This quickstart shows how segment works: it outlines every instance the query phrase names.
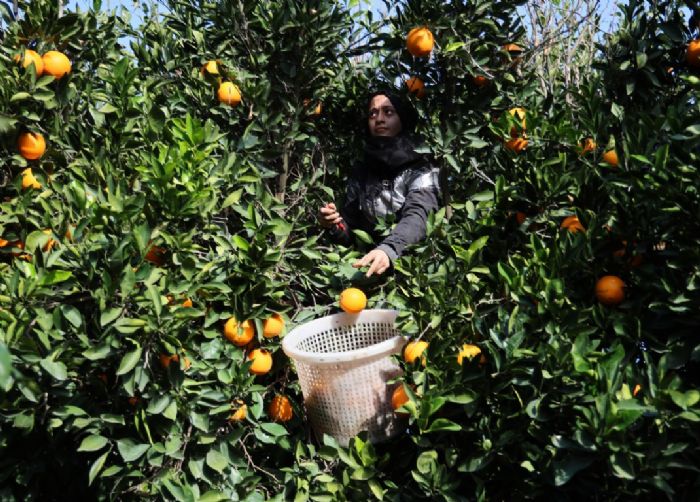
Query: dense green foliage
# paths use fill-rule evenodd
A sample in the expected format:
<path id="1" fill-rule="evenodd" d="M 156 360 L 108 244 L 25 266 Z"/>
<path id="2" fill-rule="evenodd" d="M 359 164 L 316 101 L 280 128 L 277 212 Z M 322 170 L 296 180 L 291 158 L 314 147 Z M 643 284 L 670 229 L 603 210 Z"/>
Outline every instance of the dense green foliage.
<path id="1" fill-rule="evenodd" d="M 699 492 L 700 211 L 698 70 L 685 63 L 685 47 L 698 33 L 689 31 L 679 2 L 630 1 L 619 9 L 619 31 L 601 40 L 595 68 L 581 87 L 538 86 L 527 56 L 503 51 L 505 43 L 526 44 L 515 1 L 387 2 L 392 15 L 378 20 L 366 6 L 323 0 L 205 2 L 177 0 L 157 16 L 145 9 L 142 23 L 134 27 L 125 12 L 58 13 L 55 1 L 19 2 L 20 18 L 0 5 L 5 29 L 0 50 L 0 237 L 6 242 L 0 249 L 0 500 L 122 499 L 213 500 L 388 500 L 647 499 L 696 500 Z M 353 284 L 365 290 L 371 307 L 398 308 L 403 333 L 430 341 L 426 366 L 403 364 L 405 382 L 414 385 L 405 434 L 375 446 L 358 437 L 346 448 L 311 434 L 295 372 L 276 339 L 260 336 L 263 320 L 279 311 L 290 328 L 337 310 L 338 292 Z M 367 89 L 402 84 L 411 75 L 426 81 L 427 97 L 413 100 L 421 116 L 419 131 L 441 170 L 446 206 L 430 218 L 427 238 L 398 261 L 393 274 L 383 281 L 366 281 L 349 264 L 369 246 L 360 234 L 353 250 L 331 245 L 320 234 L 314 215 L 322 202 L 342 200 L 344 178 L 360 153 Z M 265 376 L 251 376 L 245 352 L 222 337 L 223 325 L 230 317 L 255 320 L 257 344 L 273 352 L 273 370 Z M 40 53 L 59 49 L 72 59 L 72 73 L 58 81 L 12 61 L 28 47 Z M 431 58 L 413 58 L 405 49 L 405 34 L 420 24 L 430 27 L 437 42 Z M 618 275 L 627 284 L 624 302 L 606 307 L 596 300 L 595 283 L 602 275 Z M 43 133 L 49 147 L 41 159 L 27 162 L 17 151 L 17 138 L 26 130 Z M 295 418 L 283 424 L 272 422 L 265 407 L 276 393 L 291 397 Z M 243 100 L 237 108 L 219 104 L 215 93 L 220 79 L 238 84 Z M 455 355 L 464 342 L 478 345 L 485 357 L 458 366 Z M 528 137 L 528 147 L 518 154 L 503 147 L 511 132 Z M 575 234 L 559 228 L 564 217 L 576 214 L 586 230 Z M 30 166 L 42 188 L 22 189 L 21 171 Z M 604 151 L 614 147 L 621 161 L 616 169 L 601 161 Z M 507 112 L 515 106 L 527 109 L 526 129 Z M 249 409 L 245 421 L 228 420 L 241 400 Z M 219 60 L 220 76 L 200 71 L 207 60 Z M 593 152 L 581 153 L 580 142 L 589 136 L 598 143 Z M 162 263 L 146 258 L 154 245 L 165 249 Z M 164 368 L 159 359 L 177 353 L 180 360 Z M 488 86 L 475 85 L 475 75 L 488 76 Z"/>

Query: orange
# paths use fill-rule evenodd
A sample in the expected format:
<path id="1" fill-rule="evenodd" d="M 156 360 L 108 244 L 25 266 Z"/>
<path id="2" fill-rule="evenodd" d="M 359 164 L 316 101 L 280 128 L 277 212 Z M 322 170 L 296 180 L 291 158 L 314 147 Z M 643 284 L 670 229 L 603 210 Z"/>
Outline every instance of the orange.
<path id="1" fill-rule="evenodd" d="M 266 338 L 273 338 L 281 335 L 283 331 L 285 323 L 283 318 L 278 314 L 276 313 L 264 321 L 263 326 L 263 336 Z"/>
<path id="2" fill-rule="evenodd" d="M 426 94 L 425 86 L 423 81 L 419 78 L 414 76 L 406 80 L 406 85 L 410 93 L 415 94 L 418 99 L 423 98 Z"/>
<path id="3" fill-rule="evenodd" d="M 293 410 L 290 401 L 286 396 L 280 395 L 275 395 L 268 406 L 267 411 L 269 416 L 273 421 L 282 422 L 288 422 L 293 416 Z"/>
<path id="4" fill-rule="evenodd" d="M 218 61 L 214 60 L 209 60 L 202 66 L 200 71 L 202 75 L 208 74 L 209 75 L 220 75 L 218 64 L 219 65 Z"/>
<path id="5" fill-rule="evenodd" d="M 429 344 L 425 341 L 421 340 L 410 342 L 405 346 L 403 353 L 404 360 L 409 364 L 413 364 L 416 359 L 420 357 L 424 367 L 426 361 L 424 356 L 421 357 L 424 351 L 426 350 Z"/>
<path id="6" fill-rule="evenodd" d="M 576 233 L 580 231 L 585 232 L 585 229 L 579 220 L 577 216 L 570 216 L 565 218 L 562 222 L 560 226 L 561 229 L 565 229 L 572 233 Z"/>
<path id="7" fill-rule="evenodd" d="M 40 158 L 44 155 L 46 148 L 45 138 L 40 133 L 25 132 L 20 135 L 18 139 L 18 149 L 23 158 L 30 160 L 36 160 Z"/>
<path id="8" fill-rule="evenodd" d="M 262 349 L 254 349 L 248 354 L 248 358 L 252 363 L 249 369 L 250 373 L 257 375 L 263 375 L 269 372 L 272 367 L 272 356 L 269 351 Z"/>
<path id="9" fill-rule="evenodd" d="M 128 398 L 128 403 L 131 405 L 129 406 L 135 407 L 139 404 L 140 400 L 140 398 L 136 396 L 132 396 Z"/>
<path id="10" fill-rule="evenodd" d="M 55 240 L 51 238 L 47 241 L 47 243 L 42 248 L 44 252 L 48 252 L 51 251 L 55 244 Z M 43 233 L 48 235 L 52 235 L 52 230 L 50 229 L 46 229 L 42 231 L 44 232 Z"/>
<path id="11" fill-rule="evenodd" d="M 162 266 L 165 262 L 165 255 L 167 251 L 165 248 L 158 246 L 152 245 L 148 250 L 144 258 L 147 261 L 157 266 Z"/>
<path id="12" fill-rule="evenodd" d="M 406 391 L 404 384 L 400 384 L 393 392 L 391 397 L 392 409 L 395 411 L 402 406 L 407 403 L 410 399 Z M 396 412 L 397 415 L 407 416 L 409 414 L 405 412 Z"/>
<path id="13" fill-rule="evenodd" d="M 181 305 L 183 307 L 189 308 L 193 306 L 193 303 L 191 299 L 188 298 L 184 300 Z"/>
<path id="14" fill-rule="evenodd" d="M 406 47 L 411 54 L 416 57 L 424 57 L 429 56 L 432 51 L 434 44 L 434 38 L 432 32 L 426 27 L 416 27 L 409 31 L 406 40 Z"/>
<path id="15" fill-rule="evenodd" d="M 15 62 L 19 63 L 21 60 L 23 68 L 28 68 L 32 64 L 34 64 L 35 69 L 37 77 L 41 76 L 44 70 L 44 64 L 42 59 L 40 55 L 35 51 L 30 49 L 26 49 L 23 56 L 17 55 L 13 58 Z"/>
<path id="16" fill-rule="evenodd" d="M 480 87 L 484 87 L 490 84 L 490 79 L 482 75 L 477 75 L 473 77 L 472 78 L 472 82 L 475 86 Z"/>
<path id="17" fill-rule="evenodd" d="M 26 189 L 30 188 L 37 189 L 41 188 L 41 184 L 39 182 L 35 177 L 32 172 L 31 168 L 26 168 L 28 169 L 23 170 L 21 174 L 22 174 L 22 189 Z"/>
<path id="18" fill-rule="evenodd" d="M 161 354 L 159 358 L 162 367 L 166 369 L 170 366 L 171 362 L 179 363 L 179 356 L 176 354 L 169 355 L 167 354 Z M 187 370 L 191 367 L 191 361 L 186 357 L 184 357 L 183 360 L 184 369 Z"/>
<path id="19" fill-rule="evenodd" d="M 580 155 L 584 155 L 589 152 L 596 151 L 594 150 L 598 147 L 597 146 L 596 142 L 592 139 L 593 138 L 587 137 L 580 144 Z"/>
<path id="20" fill-rule="evenodd" d="M 367 301 L 366 295 L 359 288 L 348 288 L 341 292 L 339 303 L 342 310 L 348 313 L 355 314 L 361 312 L 366 307 Z"/>
<path id="21" fill-rule="evenodd" d="M 632 393 L 633 397 L 636 397 L 638 393 L 642 390 L 642 388 L 640 384 L 636 384 L 634 388 Z"/>
<path id="22" fill-rule="evenodd" d="M 613 149 L 612 149 L 605 152 L 602 157 L 603 161 L 613 167 L 617 167 L 619 165 L 619 161 L 618 156 L 615 150 Z"/>
<path id="23" fill-rule="evenodd" d="M 513 138 L 505 142 L 505 148 L 515 153 L 519 153 L 526 148 L 528 144 L 528 140 L 523 138 Z"/>
<path id="24" fill-rule="evenodd" d="M 457 355 L 457 363 L 461 366 L 464 358 L 471 360 L 478 355 L 482 354 L 481 350 L 478 346 L 471 344 L 463 344 L 462 348 Z M 483 364 L 485 361 L 485 357 L 482 355 L 480 359 L 480 363 Z"/>
<path id="25" fill-rule="evenodd" d="M 601 277 L 597 282 L 595 289 L 596 296 L 599 302 L 607 306 L 614 306 L 619 304 L 624 300 L 625 296 L 624 288 L 626 287 L 624 282 L 619 277 L 611 275 Z"/>
<path id="26" fill-rule="evenodd" d="M 65 54 L 58 51 L 47 51 L 42 57 L 44 68 L 44 73 L 54 76 L 57 80 L 71 72 L 71 63 Z"/>
<path id="27" fill-rule="evenodd" d="M 518 224 L 518 225 L 522 225 L 526 219 L 527 217 L 526 213 L 525 213 L 521 211 L 517 211 L 515 215 L 515 218 Z"/>
<path id="28" fill-rule="evenodd" d="M 236 85 L 231 82 L 224 82 L 220 84 L 217 93 L 217 95 L 219 102 L 234 107 L 240 104 L 241 98 L 240 89 Z"/>
<path id="29" fill-rule="evenodd" d="M 255 334 L 255 328 L 253 323 L 248 320 L 242 322 L 240 325 L 235 317 L 231 317 L 225 324 L 224 329 L 224 336 L 235 345 L 239 347 L 242 347 L 248 344 L 253 338 Z"/>
<path id="30" fill-rule="evenodd" d="M 518 45 L 514 43 L 509 43 L 503 46 L 503 50 L 510 53 L 519 53 L 523 52 L 523 48 Z"/>
<path id="31" fill-rule="evenodd" d="M 700 67 L 700 39 L 696 39 L 689 42 L 687 46 L 686 57 L 686 61 L 690 66 L 695 67 Z"/>
<path id="32" fill-rule="evenodd" d="M 243 420 L 247 417 L 247 405 L 240 400 L 236 400 L 236 404 L 238 405 L 228 419 L 231 422 L 239 422 Z"/>

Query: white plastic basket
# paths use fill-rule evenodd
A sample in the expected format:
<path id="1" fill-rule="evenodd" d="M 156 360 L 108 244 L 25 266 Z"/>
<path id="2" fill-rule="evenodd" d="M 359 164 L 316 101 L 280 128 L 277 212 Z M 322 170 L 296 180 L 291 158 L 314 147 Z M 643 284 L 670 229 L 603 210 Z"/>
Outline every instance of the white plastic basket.
<path id="1" fill-rule="evenodd" d="M 396 418 L 391 405 L 391 396 L 396 385 L 389 386 L 387 382 L 401 374 L 401 368 L 389 357 L 400 351 L 405 341 L 394 325 L 398 312 L 394 310 L 365 310 L 357 314 L 340 313 L 320 318 L 297 327 L 286 335 L 282 341 L 283 350 L 295 363 L 307 411 L 313 430 L 319 439 L 326 433 L 333 437 L 342 445 L 346 446 L 351 438 L 362 431 L 368 431 L 369 441 L 376 442 L 390 437 L 401 431 L 400 422 Z"/>

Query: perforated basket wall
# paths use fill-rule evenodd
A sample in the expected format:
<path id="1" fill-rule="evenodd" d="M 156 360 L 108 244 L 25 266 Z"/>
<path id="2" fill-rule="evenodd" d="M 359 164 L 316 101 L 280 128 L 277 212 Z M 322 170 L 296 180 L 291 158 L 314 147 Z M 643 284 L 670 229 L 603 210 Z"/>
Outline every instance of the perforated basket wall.
<path id="1" fill-rule="evenodd" d="M 283 338 L 283 350 L 294 360 L 308 415 L 315 434 L 320 440 L 324 433 L 331 435 L 342 445 L 347 445 L 350 438 L 362 431 L 368 431 L 370 441 L 377 442 L 392 436 L 400 431 L 401 421 L 397 420 L 391 405 L 391 396 L 396 384 L 390 385 L 386 383 L 401 374 L 401 368 L 390 358 L 391 354 L 398 353 L 405 341 L 393 324 L 398 312 L 391 310 L 367 310 L 357 314 L 337 314 L 312 321 L 294 329 Z"/>

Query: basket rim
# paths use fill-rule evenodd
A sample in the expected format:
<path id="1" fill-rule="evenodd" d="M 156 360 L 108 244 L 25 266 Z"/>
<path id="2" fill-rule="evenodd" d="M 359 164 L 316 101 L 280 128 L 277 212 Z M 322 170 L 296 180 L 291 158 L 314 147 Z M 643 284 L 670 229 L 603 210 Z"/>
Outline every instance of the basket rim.
<path id="1" fill-rule="evenodd" d="M 325 365 L 360 361 L 374 359 L 398 352 L 407 338 L 402 335 L 396 335 L 382 342 L 363 348 L 330 353 L 321 353 L 302 350 L 297 348 L 298 344 L 305 339 L 316 334 L 313 330 L 315 324 L 325 324 L 329 321 L 338 326 L 347 326 L 357 323 L 370 320 L 375 317 L 384 317 L 383 321 L 394 323 L 398 314 L 398 310 L 386 309 L 368 309 L 356 314 L 350 314 L 342 312 L 318 318 L 298 326 L 289 332 L 282 340 L 282 347 L 284 352 L 295 361 L 299 361 L 315 365 Z"/>

